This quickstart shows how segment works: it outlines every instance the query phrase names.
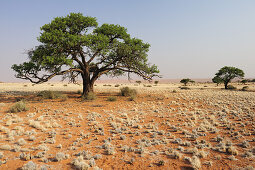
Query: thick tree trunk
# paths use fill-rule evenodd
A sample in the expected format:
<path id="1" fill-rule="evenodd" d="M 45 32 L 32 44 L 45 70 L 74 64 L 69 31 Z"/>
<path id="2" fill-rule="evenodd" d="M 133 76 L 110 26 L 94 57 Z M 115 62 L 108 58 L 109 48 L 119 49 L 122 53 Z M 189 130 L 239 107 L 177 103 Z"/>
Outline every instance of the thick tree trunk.
<path id="1" fill-rule="evenodd" d="M 94 88 L 93 90 L 93 85 L 90 81 L 88 82 L 83 80 L 83 91 L 82 96 L 86 96 L 89 92 L 93 92 Z"/>
<path id="2" fill-rule="evenodd" d="M 89 68 L 88 68 L 85 70 L 84 71 L 85 74 L 82 75 L 83 83 L 83 91 L 82 96 L 86 96 L 89 92 L 93 92 L 93 88 L 94 82 L 90 80 Z"/>
<path id="3" fill-rule="evenodd" d="M 224 83 L 225 89 L 228 89 L 228 83 L 230 82 L 226 82 Z"/>

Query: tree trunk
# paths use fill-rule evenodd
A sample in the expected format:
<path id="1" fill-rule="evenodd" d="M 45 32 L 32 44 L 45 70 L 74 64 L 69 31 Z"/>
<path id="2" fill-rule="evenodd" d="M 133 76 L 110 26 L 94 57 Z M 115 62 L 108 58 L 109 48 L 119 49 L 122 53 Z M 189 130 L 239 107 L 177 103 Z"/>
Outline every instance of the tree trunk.
<path id="1" fill-rule="evenodd" d="M 225 89 L 228 89 L 228 82 L 226 82 L 224 83 Z"/>
<path id="2" fill-rule="evenodd" d="M 83 80 L 83 91 L 82 96 L 86 96 L 89 92 L 93 92 L 93 85 L 89 80 L 88 82 Z"/>
<path id="3" fill-rule="evenodd" d="M 86 96 L 89 92 L 93 92 L 93 87 L 94 83 L 95 82 L 91 81 L 90 80 L 89 68 L 88 68 L 85 70 L 84 71 L 85 74 L 82 75 L 83 83 L 83 91 L 82 96 Z"/>

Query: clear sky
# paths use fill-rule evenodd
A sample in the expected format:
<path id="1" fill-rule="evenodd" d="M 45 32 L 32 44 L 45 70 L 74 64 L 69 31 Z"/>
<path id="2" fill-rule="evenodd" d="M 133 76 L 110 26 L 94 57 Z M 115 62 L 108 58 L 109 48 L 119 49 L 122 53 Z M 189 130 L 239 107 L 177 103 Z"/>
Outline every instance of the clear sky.
<path id="1" fill-rule="evenodd" d="M 38 44 L 37 38 L 40 34 L 40 27 L 49 22 L 55 17 L 61 16 L 65 16 L 71 12 L 80 12 L 86 15 L 96 17 L 100 25 L 104 23 L 118 24 L 127 28 L 131 36 L 139 38 L 151 44 L 150 52 L 148 57 L 150 62 L 159 66 L 162 77 L 171 79 L 180 78 L 212 78 L 217 71 L 224 66 L 233 66 L 244 70 L 246 78 L 255 78 L 255 0 L 0 0 L 0 81 L 9 82 L 19 81 L 14 77 L 14 73 L 10 68 L 12 64 L 18 64 L 26 61 L 27 57 L 25 52 Z"/>

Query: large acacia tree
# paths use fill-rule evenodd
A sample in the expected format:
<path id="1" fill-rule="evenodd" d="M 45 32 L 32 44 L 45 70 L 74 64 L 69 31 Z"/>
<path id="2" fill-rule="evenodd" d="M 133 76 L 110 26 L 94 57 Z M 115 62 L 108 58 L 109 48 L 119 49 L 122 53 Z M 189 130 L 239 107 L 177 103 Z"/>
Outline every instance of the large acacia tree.
<path id="1" fill-rule="evenodd" d="M 155 65 L 150 65 L 148 62 L 147 55 L 150 45 L 137 38 L 132 38 L 127 32 L 126 28 L 118 25 L 110 24 L 104 24 L 99 27 L 96 18 L 82 15 L 81 13 L 71 13 L 65 17 L 58 17 L 54 19 L 49 23 L 41 27 L 41 33 L 37 40 L 41 43 L 40 44 L 28 52 L 29 61 L 19 65 L 13 64 L 12 69 L 16 71 L 16 77 L 19 78 L 29 80 L 33 83 L 40 83 L 45 82 L 58 75 L 62 75 L 64 79 L 68 77 L 70 81 L 75 82 L 80 75 L 83 81 L 83 95 L 85 95 L 89 92 L 93 91 L 93 84 L 99 77 L 105 74 L 109 76 L 120 76 L 120 75 L 133 73 L 141 77 L 146 80 L 151 80 L 153 77 L 158 76 L 159 71 Z"/>

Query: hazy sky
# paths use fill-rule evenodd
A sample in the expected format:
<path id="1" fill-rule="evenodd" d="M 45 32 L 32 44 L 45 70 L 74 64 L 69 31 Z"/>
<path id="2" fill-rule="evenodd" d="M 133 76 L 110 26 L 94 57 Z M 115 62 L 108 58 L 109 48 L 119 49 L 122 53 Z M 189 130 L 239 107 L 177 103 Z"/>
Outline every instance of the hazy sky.
<path id="1" fill-rule="evenodd" d="M 27 57 L 25 52 L 38 44 L 37 38 L 40 34 L 40 27 L 49 22 L 55 17 L 61 16 L 65 16 L 71 12 L 80 12 L 86 15 L 96 17 L 100 25 L 104 23 L 118 24 L 127 28 L 131 36 L 139 38 L 151 44 L 150 52 L 148 57 L 150 62 L 158 66 L 164 78 L 211 78 L 222 66 L 233 66 L 244 70 L 246 78 L 255 78 L 255 0 L 144 0 L 39 0 L 0 0 L 0 81 L 11 82 L 19 81 L 14 77 L 14 73 L 10 68 L 13 63 L 17 64 L 26 61 Z"/>

